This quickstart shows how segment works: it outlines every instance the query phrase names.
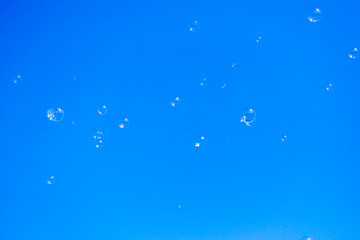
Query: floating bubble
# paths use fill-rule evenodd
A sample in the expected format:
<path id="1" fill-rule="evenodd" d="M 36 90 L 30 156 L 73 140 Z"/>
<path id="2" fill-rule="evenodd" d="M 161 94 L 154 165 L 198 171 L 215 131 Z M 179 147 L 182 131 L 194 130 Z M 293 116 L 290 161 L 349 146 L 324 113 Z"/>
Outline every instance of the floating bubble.
<path id="1" fill-rule="evenodd" d="M 319 21 L 321 19 L 322 13 L 319 8 L 317 8 L 309 14 L 308 19 L 310 22 L 314 22 L 314 23 Z"/>
<path id="2" fill-rule="evenodd" d="M 105 115 L 107 112 L 107 107 L 104 105 L 100 106 L 98 108 L 98 113 L 101 115 Z"/>
<path id="3" fill-rule="evenodd" d="M 226 84 L 224 84 L 220 87 L 224 89 L 226 86 Z"/>
<path id="4" fill-rule="evenodd" d="M 205 78 L 201 81 L 200 85 L 202 86 L 206 85 L 207 81 L 207 79 Z"/>
<path id="5" fill-rule="evenodd" d="M 77 80 L 77 76 L 75 75 L 73 78 L 74 81 Z"/>
<path id="6" fill-rule="evenodd" d="M 235 68 L 236 67 L 236 63 L 232 63 L 232 68 Z"/>
<path id="7" fill-rule="evenodd" d="M 328 90 L 329 92 L 332 87 L 332 84 L 330 82 L 326 88 L 327 92 Z"/>
<path id="8" fill-rule="evenodd" d="M 283 142 L 287 141 L 287 135 L 285 134 L 283 134 L 281 140 Z"/>
<path id="9" fill-rule="evenodd" d="M 258 44 L 260 42 L 261 38 L 261 36 L 259 36 L 256 41 Z"/>
<path id="10" fill-rule="evenodd" d="M 21 76 L 19 75 L 17 75 L 13 80 L 14 83 L 17 84 L 21 81 Z"/>
<path id="11" fill-rule="evenodd" d="M 192 32 L 198 31 L 199 27 L 198 21 L 195 21 L 190 25 L 189 30 Z"/>
<path id="12" fill-rule="evenodd" d="M 55 183 L 55 179 L 54 176 L 52 176 L 47 180 L 47 184 L 49 184 L 50 185 Z"/>
<path id="13" fill-rule="evenodd" d="M 350 59 L 354 59 L 358 57 L 359 56 L 359 52 L 357 48 L 353 48 L 350 52 L 348 56 L 349 56 Z"/>
<path id="14" fill-rule="evenodd" d="M 171 102 L 171 106 L 173 107 L 177 107 L 180 103 L 180 101 L 179 97 L 175 97 Z"/>
<path id="15" fill-rule="evenodd" d="M 301 240 L 311 240 L 311 238 L 306 236 L 306 237 L 301 238 Z"/>
<path id="16" fill-rule="evenodd" d="M 123 129 L 123 128 L 127 128 L 129 126 L 129 122 L 128 118 L 123 118 L 120 120 L 119 127 Z"/>
<path id="17" fill-rule="evenodd" d="M 52 108 L 47 111 L 47 117 L 48 117 L 50 121 L 57 122 L 59 122 L 63 120 L 64 116 L 64 111 L 62 109 L 58 108 Z"/>
<path id="18" fill-rule="evenodd" d="M 95 147 L 98 148 L 102 147 L 103 143 L 102 136 L 103 138 L 103 133 L 101 131 L 97 131 L 93 136 L 93 137 L 95 141 Z"/>
<path id="19" fill-rule="evenodd" d="M 199 136 L 195 143 L 195 147 L 199 147 L 205 143 L 205 139 L 204 136 L 200 136 L 200 138 Z"/>
<path id="20" fill-rule="evenodd" d="M 256 114 L 254 110 L 250 108 L 249 108 L 245 110 L 241 116 L 241 122 L 245 123 L 245 125 L 250 126 L 252 126 L 254 124 L 255 120 Z"/>

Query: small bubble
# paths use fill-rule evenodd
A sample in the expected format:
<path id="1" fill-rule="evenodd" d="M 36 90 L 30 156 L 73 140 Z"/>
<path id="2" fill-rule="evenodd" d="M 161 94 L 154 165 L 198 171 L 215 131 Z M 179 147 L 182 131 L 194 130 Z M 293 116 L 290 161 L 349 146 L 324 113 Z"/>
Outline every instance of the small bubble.
<path id="1" fill-rule="evenodd" d="M 287 141 L 287 135 L 285 134 L 283 134 L 281 140 L 283 142 Z"/>
<path id="2" fill-rule="evenodd" d="M 75 121 L 72 121 L 72 125 L 75 125 Z"/>
<path id="3" fill-rule="evenodd" d="M 250 108 L 249 108 L 245 110 L 241 116 L 241 123 L 242 121 L 245 125 L 249 126 L 252 126 L 254 124 L 255 120 L 256 114 L 254 110 Z"/>
<path id="4" fill-rule="evenodd" d="M 181 206 L 181 205 L 179 205 L 178 207 L 180 210 Z"/>
<path id="5" fill-rule="evenodd" d="M 74 81 L 77 80 L 77 76 L 75 75 L 73 78 Z"/>
<path id="6" fill-rule="evenodd" d="M 195 32 L 198 31 L 199 27 L 198 21 L 195 21 L 190 25 L 189 29 L 191 32 Z"/>
<path id="7" fill-rule="evenodd" d="M 329 83 L 326 88 L 327 91 L 330 91 L 332 87 L 332 83 Z"/>
<path id="8" fill-rule="evenodd" d="M 232 63 L 232 68 L 235 68 L 236 67 L 236 63 Z"/>
<path id="9" fill-rule="evenodd" d="M 226 86 L 226 84 L 224 84 L 220 87 L 224 89 Z"/>
<path id="10" fill-rule="evenodd" d="M 64 116 L 64 111 L 62 109 L 58 108 L 52 108 L 47 111 L 47 117 L 48 117 L 50 121 L 57 122 L 59 122 L 63 120 Z"/>
<path id="11" fill-rule="evenodd" d="M 123 118 L 120 120 L 119 127 L 123 129 L 123 128 L 127 128 L 129 126 L 129 122 L 128 118 Z"/>
<path id="12" fill-rule="evenodd" d="M 301 240 L 311 240 L 311 238 L 309 237 L 305 237 L 301 238 Z"/>
<path id="13" fill-rule="evenodd" d="M 95 141 L 95 147 L 98 148 L 102 147 L 103 143 L 102 136 L 103 138 L 103 133 L 101 131 L 97 131 L 93 136 L 93 138 Z"/>
<path id="14" fill-rule="evenodd" d="M 21 81 L 21 76 L 19 75 L 17 75 L 13 80 L 14 83 L 17 84 Z"/>
<path id="15" fill-rule="evenodd" d="M 314 23 L 319 21 L 321 19 L 322 13 L 319 8 L 317 8 L 311 12 L 308 17 L 308 19 L 310 22 L 314 22 Z"/>
<path id="16" fill-rule="evenodd" d="M 52 176 L 47 180 L 47 184 L 49 184 L 50 185 L 55 183 L 55 179 L 54 176 Z"/>
<path id="17" fill-rule="evenodd" d="M 205 139 L 204 136 L 199 136 L 201 137 L 198 137 L 195 143 L 195 147 L 199 147 L 205 143 Z"/>
<path id="18" fill-rule="evenodd" d="M 179 106 L 180 102 L 180 101 L 179 97 L 175 97 L 171 102 L 171 106 L 174 107 L 175 107 Z"/>
<path id="19" fill-rule="evenodd" d="M 260 42 L 261 38 L 261 36 L 259 36 L 256 41 L 258 44 Z"/>
<path id="20" fill-rule="evenodd" d="M 350 52 L 348 56 L 349 56 L 350 59 L 354 59 L 358 57 L 359 56 L 359 52 L 357 48 L 353 48 Z"/>
<path id="21" fill-rule="evenodd" d="M 107 112 L 107 107 L 104 105 L 102 105 L 98 107 L 98 110 L 97 110 L 100 115 L 105 115 Z"/>
<path id="22" fill-rule="evenodd" d="M 207 79 L 205 78 L 201 81 L 200 85 L 202 86 L 206 85 L 207 81 Z"/>

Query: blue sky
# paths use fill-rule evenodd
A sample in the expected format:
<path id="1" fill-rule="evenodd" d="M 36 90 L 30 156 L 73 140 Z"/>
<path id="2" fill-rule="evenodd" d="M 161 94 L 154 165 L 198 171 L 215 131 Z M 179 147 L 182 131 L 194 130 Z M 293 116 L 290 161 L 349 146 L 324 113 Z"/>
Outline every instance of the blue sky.
<path id="1" fill-rule="evenodd" d="M 360 48 L 359 13 L 360 3 L 355 1 L 153 1 L 65 1 L 60 2 L 38 1 L 22 1 L 2 2 L 0 9 L 0 131 L 0 239 L 9 240 L 117 239 L 186 240 L 208 239 L 241 240 L 300 239 L 308 235 L 312 240 L 332 239 L 357 240 L 360 233 L 359 147 L 360 57 L 351 60 L 348 55 L 352 48 Z M 247 107 L 256 110 L 255 124 L 249 127 L 240 122 L 241 115 Z M 52 123 L 46 116 L 47 110 L 59 106 L 64 112 L 64 120 Z M 322 11 L 320 21 L 312 24 L 307 18 L 316 7 Z M 93 135 L 101 130 L 103 145 L 96 149 Z M 129 127 L 121 129 L 119 124 L 122 118 L 129 118 Z M 104 104 L 108 110 L 106 115 L 98 115 L 97 108 Z M 198 148 L 194 146 L 199 136 L 205 136 L 205 143 Z M 198 22 L 198 31 L 192 32 L 188 29 L 194 21 Z M 169 103 L 177 96 L 181 103 L 175 108 Z M 53 185 L 46 184 L 50 176 L 56 177 Z M 287 134 L 287 141 L 281 142 L 282 135 Z M 19 74 L 21 78 L 17 84 L 13 81 Z M 205 77 L 206 85 L 200 85 Z"/>

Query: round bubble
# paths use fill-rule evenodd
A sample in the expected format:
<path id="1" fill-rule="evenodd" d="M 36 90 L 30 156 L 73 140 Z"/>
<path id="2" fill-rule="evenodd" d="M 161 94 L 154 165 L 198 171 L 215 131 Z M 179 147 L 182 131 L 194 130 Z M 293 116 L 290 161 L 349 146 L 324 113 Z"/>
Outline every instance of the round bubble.
<path id="1" fill-rule="evenodd" d="M 308 17 L 308 19 L 310 22 L 314 22 L 314 23 L 319 21 L 321 19 L 322 13 L 319 8 L 317 8 L 311 12 Z"/>
<path id="2" fill-rule="evenodd" d="M 201 81 L 200 85 L 202 86 L 206 85 L 207 81 L 207 79 L 205 78 Z"/>
<path id="3" fill-rule="evenodd" d="M 189 29 L 191 32 L 195 32 L 198 31 L 199 27 L 199 25 L 198 21 L 194 21 L 190 26 Z"/>
<path id="4" fill-rule="evenodd" d="M 179 97 L 174 98 L 171 102 L 171 106 L 173 107 L 177 107 L 180 103 L 180 101 Z"/>
<path id="5" fill-rule="evenodd" d="M 128 118 L 125 117 L 121 119 L 119 125 L 119 127 L 123 129 L 128 127 L 130 123 L 129 122 Z"/>
<path id="6" fill-rule="evenodd" d="M 256 114 L 254 110 L 250 108 L 249 108 L 245 110 L 241 116 L 241 123 L 242 121 L 245 125 L 249 126 L 252 126 L 254 124 L 256 116 Z"/>
<path id="7" fill-rule="evenodd" d="M 285 134 L 283 134 L 281 140 L 283 142 L 287 141 L 287 135 Z"/>
<path id="8" fill-rule="evenodd" d="M 205 141 L 205 137 L 203 136 L 199 136 L 201 137 L 198 137 L 195 143 L 195 147 L 199 147 L 203 145 L 204 145 Z"/>
<path id="9" fill-rule="evenodd" d="M 107 112 L 107 107 L 104 105 L 102 105 L 98 107 L 98 113 L 101 115 L 105 115 Z"/>
<path id="10" fill-rule="evenodd" d="M 59 122 L 63 120 L 64 116 L 64 111 L 62 109 L 58 108 L 52 108 L 47 111 L 47 117 L 48 117 L 50 121 L 57 122 Z"/>
<path id="11" fill-rule="evenodd" d="M 103 133 L 101 131 L 97 131 L 93 136 L 93 137 L 95 141 L 95 147 L 98 148 L 102 147 L 103 143 L 102 136 L 103 138 Z"/>
<path id="12" fill-rule="evenodd" d="M 358 57 L 359 56 L 359 52 L 357 48 L 353 48 L 350 52 L 349 54 L 349 58 L 352 59 L 354 59 Z"/>
<path id="13" fill-rule="evenodd" d="M 333 84 L 329 83 L 326 88 L 327 91 L 330 91 L 332 87 L 332 85 Z"/>
<path id="14" fill-rule="evenodd" d="M 52 176 L 47 180 L 47 184 L 49 184 L 50 185 L 55 183 L 55 179 L 54 176 Z"/>

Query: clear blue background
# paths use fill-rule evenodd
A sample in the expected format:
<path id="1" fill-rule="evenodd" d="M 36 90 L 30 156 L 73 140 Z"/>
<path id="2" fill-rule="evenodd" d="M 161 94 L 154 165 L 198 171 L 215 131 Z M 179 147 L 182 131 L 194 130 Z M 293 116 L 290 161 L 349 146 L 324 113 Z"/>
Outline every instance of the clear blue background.
<path id="1" fill-rule="evenodd" d="M 354 0 L 330 1 L 114 1 L 15 1 L 1 1 L 0 17 L 0 240 L 70 240 L 74 239 L 185 240 L 210 239 L 235 240 L 297 240 L 309 235 L 313 240 L 338 239 L 357 240 L 360 235 L 360 165 L 359 122 L 360 58 L 353 60 L 347 56 L 351 48 L 360 47 L 360 3 Z M 257 113 L 256 124 L 248 128 L 240 122 L 240 115 L 245 107 L 252 107 Z M 46 111 L 53 106 L 65 110 L 65 119 L 57 123 L 47 120 Z M 104 144 L 101 149 L 95 149 L 92 135 L 98 130 L 102 130 Z M 322 11 L 322 19 L 317 23 L 308 22 L 307 17 L 316 7 Z M 117 126 L 122 115 L 130 120 L 130 127 L 122 130 Z M 206 144 L 197 149 L 193 146 L 198 135 L 206 136 Z M 106 116 L 100 116 L 96 110 L 103 103 L 109 108 Z M 172 108 L 169 101 L 177 96 L 182 100 L 178 108 Z M 200 30 L 191 33 L 188 26 L 197 19 Z M 57 181 L 52 186 L 45 183 L 52 174 Z M 22 77 L 21 82 L 15 85 L 12 81 L 19 73 Z M 287 143 L 280 142 L 283 133 L 288 135 Z M 204 76 L 208 81 L 207 86 L 199 86 Z M 325 91 L 331 81 L 333 88 Z"/>

